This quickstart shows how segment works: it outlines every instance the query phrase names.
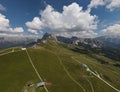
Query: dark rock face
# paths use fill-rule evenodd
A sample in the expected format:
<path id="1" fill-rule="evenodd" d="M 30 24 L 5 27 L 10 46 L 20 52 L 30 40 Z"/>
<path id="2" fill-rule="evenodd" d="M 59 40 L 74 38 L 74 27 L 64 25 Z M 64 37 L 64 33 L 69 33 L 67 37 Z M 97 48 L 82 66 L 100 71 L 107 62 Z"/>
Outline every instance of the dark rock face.
<path id="1" fill-rule="evenodd" d="M 92 48 L 102 48 L 107 46 L 120 48 L 120 37 L 112 36 L 103 36 L 95 38 L 79 38 L 74 36 L 70 38 L 65 37 L 61 36 L 56 36 L 52 34 L 47 33 L 46 32 L 41 40 L 43 40 L 41 41 L 48 39 L 48 38 L 51 39 L 61 42 L 63 42 L 67 44 L 72 44 L 80 46 L 78 45 L 83 46 L 84 46 Z"/>
<path id="2" fill-rule="evenodd" d="M 57 36 L 57 40 L 61 42 L 63 42 L 68 44 L 72 44 L 72 40 L 69 38 L 64 37 L 60 36 Z"/>
<path id="3" fill-rule="evenodd" d="M 50 39 L 56 41 L 57 41 L 56 35 L 47 33 L 45 33 L 42 38 L 41 41 L 46 41 L 44 40 Z"/>
<path id="4" fill-rule="evenodd" d="M 90 38 L 78 38 L 80 39 L 76 40 L 78 42 L 75 42 L 79 44 L 77 45 L 83 45 L 81 44 L 89 46 L 92 48 L 100 48 L 104 47 L 104 43 L 98 40 Z"/>
<path id="5" fill-rule="evenodd" d="M 96 39 L 88 38 L 79 38 L 75 37 L 69 38 L 58 36 L 57 39 L 58 41 L 63 42 L 69 44 L 79 45 L 90 46 L 92 48 L 100 48 L 104 47 L 104 43 Z"/>
<path id="6" fill-rule="evenodd" d="M 45 33 L 42 38 L 41 40 L 47 40 L 45 39 L 49 38 L 50 34 L 49 33 Z"/>

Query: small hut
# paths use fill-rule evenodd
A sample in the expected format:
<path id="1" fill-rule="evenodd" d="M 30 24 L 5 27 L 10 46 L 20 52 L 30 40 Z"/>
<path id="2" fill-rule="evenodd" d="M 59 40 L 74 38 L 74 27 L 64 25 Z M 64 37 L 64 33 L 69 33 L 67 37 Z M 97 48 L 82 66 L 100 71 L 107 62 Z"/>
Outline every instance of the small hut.
<path id="1" fill-rule="evenodd" d="M 21 50 L 26 50 L 26 48 L 21 48 Z"/>
<path id="2" fill-rule="evenodd" d="M 87 70 L 88 72 L 90 70 L 86 64 L 82 64 L 83 69 Z"/>

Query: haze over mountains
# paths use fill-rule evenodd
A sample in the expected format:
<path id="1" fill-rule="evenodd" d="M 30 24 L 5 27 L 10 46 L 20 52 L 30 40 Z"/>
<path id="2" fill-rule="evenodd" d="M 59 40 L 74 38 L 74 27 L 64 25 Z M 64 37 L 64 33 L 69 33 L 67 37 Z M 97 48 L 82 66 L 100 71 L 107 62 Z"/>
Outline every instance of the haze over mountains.
<path id="1" fill-rule="evenodd" d="M 0 49 L 9 48 L 9 47 L 22 46 L 27 46 L 36 42 L 37 39 L 36 38 L 26 37 L 20 37 L 22 36 L 18 37 L 19 36 L 15 37 L 10 37 L 12 36 L 8 37 L 0 37 Z"/>
<path id="2" fill-rule="evenodd" d="M 120 48 L 120 36 L 100 36 L 102 37 L 97 37 L 97 39 L 105 43 L 110 46 L 118 48 Z"/>
<path id="3" fill-rule="evenodd" d="M 105 46 L 113 47 L 115 48 L 119 48 L 120 46 L 120 37 L 112 36 L 104 36 L 93 38 L 79 38 L 74 36 L 70 38 L 62 36 L 61 36 L 51 35 L 53 36 L 54 36 L 55 39 L 61 42 L 63 42 L 69 44 L 82 45 L 86 46 L 85 45 L 92 47 L 90 48 L 101 48 Z M 31 45 L 35 44 L 35 43 L 40 41 L 40 38 L 24 37 L 25 36 L 21 37 L 17 37 L 19 36 L 13 37 L 8 37 L 4 36 L 6 37 L 0 37 L 0 49 L 9 47 L 14 46 L 27 46 L 31 44 Z M 51 34 L 47 33 L 45 33 L 41 39 L 42 40 L 43 40 L 50 36 Z"/>
<path id="4" fill-rule="evenodd" d="M 61 36 L 57 36 L 53 34 L 45 33 L 41 39 L 39 38 L 23 37 L 0 37 L 0 49 L 2 49 L 12 47 L 20 46 L 25 47 L 29 47 L 33 46 L 38 43 L 44 42 L 45 43 L 47 39 L 52 39 L 54 41 L 61 42 L 59 43 L 64 43 L 68 45 L 72 45 L 81 46 L 86 49 L 81 53 L 87 54 L 91 55 L 91 51 L 93 53 L 101 53 L 105 55 L 105 56 L 114 60 L 115 60 L 119 61 L 120 59 L 120 37 L 112 36 L 103 36 L 95 38 L 79 38 L 74 36 L 70 38 Z M 78 52 L 79 52 L 79 49 L 73 49 Z M 80 52 L 82 51 L 81 49 Z"/>

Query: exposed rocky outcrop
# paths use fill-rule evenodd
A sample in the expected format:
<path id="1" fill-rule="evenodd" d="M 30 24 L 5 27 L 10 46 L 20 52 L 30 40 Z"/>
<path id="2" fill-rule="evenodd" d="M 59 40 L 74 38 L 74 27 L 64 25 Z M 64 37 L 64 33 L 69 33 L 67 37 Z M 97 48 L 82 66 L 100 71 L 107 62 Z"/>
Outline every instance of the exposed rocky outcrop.
<path id="1" fill-rule="evenodd" d="M 88 38 L 80 38 L 76 37 L 68 38 L 59 36 L 57 37 L 58 41 L 63 42 L 69 44 L 80 45 L 84 46 L 88 46 L 92 48 L 101 48 L 105 46 L 104 43 L 96 39 Z"/>

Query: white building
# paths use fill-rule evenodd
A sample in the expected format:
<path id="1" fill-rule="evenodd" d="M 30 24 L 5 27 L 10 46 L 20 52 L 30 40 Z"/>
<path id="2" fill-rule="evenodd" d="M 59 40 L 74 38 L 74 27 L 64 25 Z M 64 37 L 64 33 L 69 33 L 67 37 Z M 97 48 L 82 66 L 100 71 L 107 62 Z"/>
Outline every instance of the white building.
<path id="1" fill-rule="evenodd" d="M 85 70 L 89 71 L 90 70 L 86 64 L 82 64 L 82 66 Z"/>
<path id="2" fill-rule="evenodd" d="M 37 87 L 40 87 L 45 86 L 45 82 L 39 82 L 41 83 L 37 83 Z"/>
<path id="3" fill-rule="evenodd" d="M 26 48 L 21 48 L 21 50 L 26 50 Z"/>

